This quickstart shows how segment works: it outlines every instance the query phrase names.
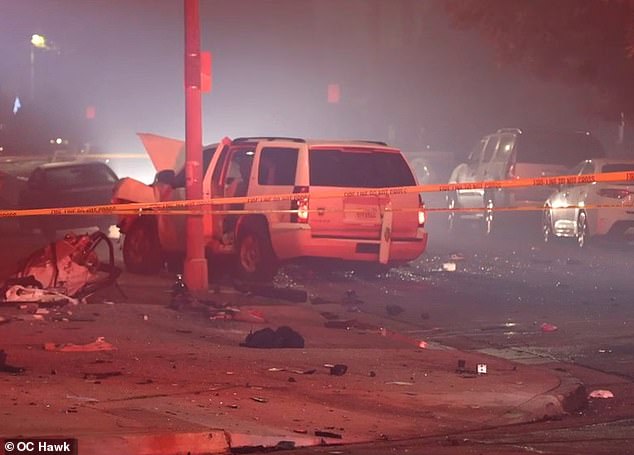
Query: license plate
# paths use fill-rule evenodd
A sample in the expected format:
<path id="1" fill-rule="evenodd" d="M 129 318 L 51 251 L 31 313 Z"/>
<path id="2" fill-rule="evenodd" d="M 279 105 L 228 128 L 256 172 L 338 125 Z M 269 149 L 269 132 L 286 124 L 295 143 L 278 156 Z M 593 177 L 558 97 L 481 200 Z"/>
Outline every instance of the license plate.
<path id="1" fill-rule="evenodd" d="M 365 205 L 351 204 L 346 204 L 344 207 L 344 221 L 359 223 L 376 223 L 380 222 L 380 216 L 378 207 Z"/>

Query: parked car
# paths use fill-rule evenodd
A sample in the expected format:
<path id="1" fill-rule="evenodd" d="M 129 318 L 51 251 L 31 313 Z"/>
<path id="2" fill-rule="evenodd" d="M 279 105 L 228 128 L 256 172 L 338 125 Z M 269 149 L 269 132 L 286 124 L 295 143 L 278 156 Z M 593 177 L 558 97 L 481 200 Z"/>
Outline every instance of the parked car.
<path id="1" fill-rule="evenodd" d="M 580 161 L 592 158 L 600 158 L 606 155 L 600 142 L 588 132 L 575 132 L 555 130 L 525 130 L 514 128 L 507 128 L 485 136 L 476 144 L 465 163 L 458 165 L 452 173 L 448 183 L 460 183 L 554 176 L 563 173 Z M 447 195 L 447 204 L 449 209 L 482 208 L 482 211 L 449 211 L 449 228 L 451 229 L 462 219 L 482 220 L 485 234 L 490 234 L 496 225 L 494 208 L 534 205 L 541 205 L 552 191 L 552 187 L 544 186 L 540 187 L 460 190 Z"/>
<path id="2" fill-rule="evenodd" d="M 420 185 L 446 183 L 457 163 L 456 162 L 454 154 L 450 152 L 426 150 L 425 151 L 409 152 L 406 156 L 418 180 Z"/>
<path id="3" fill-rule="evenodd" d="M 563 186 L 546 200 L 543 215 L 543 229 L 544 241 L 548 242 L 554 237 L 574 237 L 580 247 L 585 247 L 591 237 L 608 235 L 613 236 L 621 236 L 625 234 L 634 234 L 634 184 L 623 182 L 592 182 L 586 184 Z M 604 159 L 592 159 L 583 161 L 573 168 L 571 175 L 587 175 L 610 172 L 629 172 L 634 171 L 634 160 Z"/>
<path id="4" fill-rule="evenodd" d="M 419 193 L 375 196 L 354 195 L 324 198 L 306 197 L 294 201 L 284 200 L 257 201 L 216 206 L 220 210 L 246 210 L 245 214 L 204 214 L 204 234 L 209 255 L 227 255 L 234 258 L 240 275 L 247 280 L 266 280 L 275 275 L 279 262 L 308 257 L 326 258 L 389 265 L 407 262 L 417 258 L 426 248 L 427 234 L 424 229 L 425 212 Z M 205 198 L 223 198 L 235 196 L 258 197 L 291 193 L 350 192 L 371 188 L 415 186 L 417 181 L 401 151 L 379 142 L 309 140 L 292 138 L 248 137 L 225 141 L 218 145 L 205 148 L 203 152 L 203 192 Z M 163 265 L 164 259 L 185 252 L 185 217 L 160 215 L 155 217 L 121 216 L 118 224 L 125 237 L 123 249 L 125 264 L 130 271 L 155 274 Z M 184 172 L 182 168 L 159 170 L 156 181 L 151 187 L 129 178 L 122 180 L 115 191 L 114 202 L 148 202 L 184 199 Z M 147 148 L 150 154 L 165 156 L 168 150 L 177 150 L 166 137 L 166 147 Z M 383 215 L 388 204 L 393 210 L 388 217 Z M 176 164 L 184 160 L 171 159 Z"/>
<path id="5" fill-rule="evenodd" d="M 19 194 L 21 190 L 25 185 L 25 181 L 15 176 L 0 170 L 0 210 L 8 210 L 17 208 L 19 200 Z"/>
<path id="6" fill-rule="evenodd" d="M 34 169 L 29 177 L 25 188 L 21 193 L 19 199 L 19 207 L 23 209 L 100 205 L 110 204 L 115 183 L 118 181 L 117 175 L 103 162 L 80 162 L 74 161 L 43 164 Z M 107 231 L 116 219 L 111 215 L 67 215 L 65 216 L 34 216 L 20 218 L 22 229 L 27 230 L 39 229 L 48 238 L 54 238 L 57 230 L 94 227 Z"/>

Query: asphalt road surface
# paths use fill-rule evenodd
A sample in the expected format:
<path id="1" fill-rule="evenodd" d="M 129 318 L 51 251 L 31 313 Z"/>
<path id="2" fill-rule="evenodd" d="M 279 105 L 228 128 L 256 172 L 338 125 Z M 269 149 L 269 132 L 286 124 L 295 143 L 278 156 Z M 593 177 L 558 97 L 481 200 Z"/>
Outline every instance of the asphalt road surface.
<path id="1" fill-rule="evenodd" d="M 615 398 L 590 400 L 587 408 L 560 421 L 536 423 L 502 430 L 498 429 L 471 434 L 440 435 L 436 438 L 412 441 L 387 441 L 384 446 L 311 449 L 300 452 L 339 453 L 497 453 L 609 454 L 632 453 L 634 439 L 634 246 L 624 242 L 596 242 L 581 251 L 573 241 L 560 241 L 544 245 L 535 214 L 508 217 L 502 232 L 493 238 L 483 238 L 479 224 L 466 225 L 458 234 L 447 233 L 443 213 L 431 215 L 427 224 L 430 234 L 429 250 L 417 261 L 384 274 L 342 266 L 287 266 L 276 278 L 277 284 L 301 286 L 315 299 L 346 300 L 351 319 L 357 311 L 384 317 L 385 326 L 408 338 L 425 340 L 434 348 L 454 347 L 464 350 L 476 350 L 526 363 L 538 363 L 569 371 L 584 381 L 589 390 L 604 389 L 614 392 Z M 2 238 L 3 257 L 1 270 L 5 275 L 18 260 L 42 241 L 36 236 L 21 236 L 15 232 Z"/>
<path id="2" fill-rule="evenodd" d="M 436 213 L 428 221 L 430 240 L 428 251 L 418 261 L 385 274 L 361 272 L 344 267 L 337 271 L 327 268 L 291 268 L 283 278 L 303 284 L 313 294 L 326 299 L 344 298 L 351 293 L 359 302 L 349 310 L 384 315 L 387 326 L 395 328 L 408 337 L 424 339 L 432 346 L 448 346 L 466 350 L 476 350 L 526 363 L 543 364 L 568 371 L 583 380 L 589 392 L 596 389 L 611 390 L 615 399 L 591 399 L 586 409 L 559 422 L 546 422 L 502 430 L 497 429 L 473 435 L 445 435 L 430 439 L 341 449 L 340 454 L 393 453 L 488 453 L 619 454 L 634 453 L 634 295 L 634 246 L 625 242 L 597 241 L 582 250 L 570 239 L 543 244 L 537 213 L 509 214 L 499 235 L 489 238 L 483 236 L 477 222 L 464 225 L 458 234 L 447 233 L 444 214 Z M 338 453 L 331 450 L 314 449 L 320 453 Z"/>

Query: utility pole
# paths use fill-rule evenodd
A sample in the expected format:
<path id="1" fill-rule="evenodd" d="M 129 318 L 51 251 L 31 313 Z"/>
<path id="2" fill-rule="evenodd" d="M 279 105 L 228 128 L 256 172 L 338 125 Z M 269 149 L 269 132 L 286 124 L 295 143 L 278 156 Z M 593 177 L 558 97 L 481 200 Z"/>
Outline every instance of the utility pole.
<path id="1" fill-rule="evenodd" d="M 48 41 L 45 36 L 36 33 L 31 36 L 30 45 L 30 101 L 33 102 L 35 95 L 35 52 L 36 48 L 42 50 L 50 50 L 55 49 L 59 51 L 56 46 L 50 47 Z"/>
<path id="2" fill-rule="evenodd" d="M 30 94 L 29 92 L 30 97 L 30 101 L 33 102 L 34 98 L 35 86 L 35 48 L 31 43 L 30 48 Z"/>
<path id="3" fill-rule="evenodd" d="M 202 117 L 201 84 L 200 35 L 199 0 L 184 0 L 185 36 L 185 89 L 186 113 L 185 117 L 186 129 L 186 196 L 188 200 L 202 199 Z M 203 230 L 203 219 L 201 215 L 188 215 L 186 228 L 187 242 L 186 257 L 184 267 L 185 283 L 191 291 L 206 291 L 208 287 L 208 268 L 205 253 Z"/>

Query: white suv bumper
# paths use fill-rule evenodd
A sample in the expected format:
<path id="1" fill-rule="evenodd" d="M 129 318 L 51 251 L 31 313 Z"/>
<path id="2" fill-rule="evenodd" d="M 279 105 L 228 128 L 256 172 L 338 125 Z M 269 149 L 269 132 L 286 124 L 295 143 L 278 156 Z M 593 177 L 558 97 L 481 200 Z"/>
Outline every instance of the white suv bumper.
<path id="1" fill-rule="evenodd" d="M 287 260 L 306 257 L 329 258 L 356 261 L 378 262 L 380 243 L 379 239 L 350 239 L 331 236 L 317 237 L 313 236 L 309 225 L 296 223 L 280 223 L 270 228 L 271 240 L 274 251 L 279 260 Z M 419 228 L 415 238 L 404 240 L 392 240 L 390 244 L 388 262 L 407 262 L 418 258 L 426 249 L 428 235 L 423 228 Z"/>

